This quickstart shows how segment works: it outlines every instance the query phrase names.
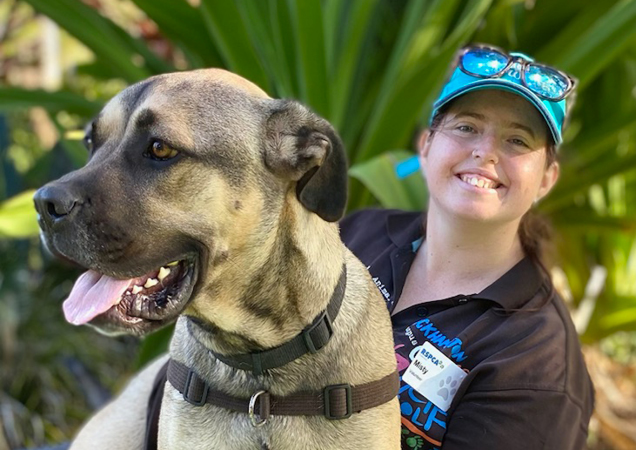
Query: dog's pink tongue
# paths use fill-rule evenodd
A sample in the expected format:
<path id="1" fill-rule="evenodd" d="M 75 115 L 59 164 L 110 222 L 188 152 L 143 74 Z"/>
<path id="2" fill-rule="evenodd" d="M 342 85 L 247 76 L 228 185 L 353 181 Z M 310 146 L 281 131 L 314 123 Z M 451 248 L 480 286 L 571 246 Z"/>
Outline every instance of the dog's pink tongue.
<path id="1" fill-rule="evenodd" d="M 132 280 L 119 280 L 103 275 L 91 270 L 89 270 L 80 276 L 76 282 L 69 296 L 63 303 L 63 310 L 67 321 L 75 325 L 81 325 L 88 322 L 98 315 L 105 312 L 117 303 L 130 284 Z"/>

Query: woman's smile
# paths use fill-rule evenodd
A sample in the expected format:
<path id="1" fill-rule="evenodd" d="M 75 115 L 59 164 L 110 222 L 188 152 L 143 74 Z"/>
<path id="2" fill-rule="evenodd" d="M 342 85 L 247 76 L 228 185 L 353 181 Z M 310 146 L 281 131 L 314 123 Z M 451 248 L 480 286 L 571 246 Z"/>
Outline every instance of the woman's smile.
<path id="1" fill-rule="evenodd" d="M 496 194 L 498 189 L 504 186 L 496 175 L 480 169 L 476 168 L 474 169 L 468 169 L 460 171 L 455 175 L 461 182 L 463 187 L 471 192 L 481 193 Z"/>

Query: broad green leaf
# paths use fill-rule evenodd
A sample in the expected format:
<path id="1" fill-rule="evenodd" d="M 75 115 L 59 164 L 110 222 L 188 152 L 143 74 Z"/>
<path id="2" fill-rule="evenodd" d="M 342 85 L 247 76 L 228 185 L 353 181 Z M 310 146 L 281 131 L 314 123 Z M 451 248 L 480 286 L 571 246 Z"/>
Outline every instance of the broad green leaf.
<path id="1" fill-rule="evenodd" d="M 414 129 L 418 122 L 421 111 L 429 106 L 430 98 L 436 95 L 444 75 L 447 71 L 447 65 L 457 49 L 450 48 L 429 61 L 429 65 L 417 72 L 395 92 L 386 104 L 375 129 L 370 128 L 370 123 L 367 127 L 366 139 L 368 143 L 365 148 L 364 140 L 360 152 L 357 156 L 357 161 L 362 161 L 369 156 L 375 156 L 386 148 L 390 148 L 404 142 L 409 142 Z"/>
<path id="2" fill-rule="evenodd" d="M 0 111 L 8 111 L 15 109 L 29 108 L 37 106 L 44 108 L 50 112 L 66 111 L 84 116 L 91 116 L 99 111 L 102 105 L 88 100 L 83 97 L 73 93 L 64 91 L 50 92 L 43 90 L 30 90 L 18 88 L 4 87 L 0 87 Z"/>
<path id="3" fill-rule="evenodd" d="M 246 25 L 246 29 L 257 53 L 262 62 L 269 79 L 273 81 L 275 91 L 268 94 L 278 97 L 282 97 L 289 98 L 294 96 L 294 86 L 292 81 L 293 73 L 290 73 L 285 56 L 284 52 L 277 51 L 277 45 L 275 44 L 274 27 L 271 22 L 270 5 L 266 2 L 261 2 L 239 1 L 236 4 L 243 20 Z"/>
<path id="4" fill-rule="evenodd" d="M 336 57 L 342 44 L 341 34 L 340 31 L 346 23 L 345 20 L 349 18 L 348 10 L 353 1 L 347 3 L 339 0 L 323 0 L 323 19 L 325 55 L 327 72 L 330 77 L 333 73 L 336 62 Z"/>
<path id="5" fill-rule="evenodd" d="M 359 63 L 361 51 L 378 0 L 356 0 L 349 3 L 351 10 L 348 16 L 343 34 L 340 40 L 342 43 L 340 51 L 330 57 L 334 60 L 332 70 L 330 70 L 329 83 L 332 87 L 330 91 L 330 101 L 331 111 L 329 115 L 329 119 L 336 129 L 340 129 L 343 124 L 354 77 L 356 67 Z M 327 33 L 335 33 L 335 30 L 326 30 Z M 333 17 L 332 21 L 337 20 Z"/>
<path id="6" fill-rule="evenodd" d="M 601 327 L 609 329 L 620 327 L 624 327 L 628 326 L 633 329 L 636 329 L 636 306 L 631 308 L 627 308 L 620 310 L 607 314 L 599 320 Z M 636 302 L 636 298 L 632 301 Z"/>
<path id="7" fill-rule="evenodd" d="M 366 188 L 376 197 L 383 207 L 410 210 L 420 210 L 424 208 L 427 194 L 427 190 L 422 176 L 418 173 L 400 180 L 395 173 L 395 165 L 413 156 L 411 152 L 404 150 L 393 150 L 353 166 L 349 170 L 349 175 L 363 183 Z"/>
<path id="8" fill-rule="evenodd" d="M 131 36 L 108 19 L 102 16 L 94 9 L 77 0 L 24 0 L 40 12 L 48 16 L 94 52 L 96 57 L 112 66 L 120 76 L 130 82 L 138 81 L 166 67 L 147 49 L 144 44 Z M 138 67 L 133 60 L 136 54 L 144 57 L 145 67 Z"/>
<path id="9" fill-rule="evenodd" d="M 33 200 L 34 191 L 30 190 L 17 195 L 1 203 L 0 204 L 0 238 L 23 238 L 37 236 L 39 232 Z"/>
<path id="10" fill-rule="evenodd" d="M 444 48 L 456 48 L 466 43 L 471 35 L 475 32 L 482 22 L 493 2 L 492 0 L 474 0 L 465 4 L 460 17 L 457 23 L 450 24 L 448 28 L 450 32 L 449 36 L 443 41 Z"/>
<path id="11" fill-rule="evenodd" d="M 285 73 L 284 84 L 286 87 L 291 86 L 292 97 L 296 98 L 300 98 L 300 91 L 297 73 L 297 61 L 295 43 L 295 33 L 291 15 L 287 2 L 279 0 L 267 0 L 269 4 L 269 11 L 270 21 L 272 25 L 273 45 L 278 56 L 278 63 L 281 67 L 280 70 Z"/>
<path id="12" fill-rule="evenodd" d="M 162 59 L 147 47 L 145 43 L 141 39 L 135 38 L 126 32 L 125 30 L 111 22 L 108 23 L 113 30 L 114 34 L 118 36 L 131 47 L 133 51 L 132 58 L 133 64 L 141 66 L 152 74 L 150 75 L 172 72 L 176 69 L 169 63 Z M 140 55 L 143 60 L 143 66 L 141 60 L 137 61 Z"/>
<path id="13" fill-rule="evenodd" d="M 300 99 L 311 106 L 316 112 L 324 117 L 328 117 L 329 113 L 330 86 L 327 81 L 327 71 L 322 13 L 320 0 L 306 0 L 299 2 L 288 0 L 288 5 L 294 27 L 296 50 L 297 73 L 300 92 Z"/>
<path id="14" fill-rule="evenodd" d="M 633 45 L 636 34 L 636 2 L 632 0 L 622 0 L 614 5 L 608 12 L 601 17 L 578 38 L 572 42 L 566 51 L 562 51 L 553 62 L 556 66 L 578 77 L 581 88 L 586 85 L 621 52 L 629 45 Z"/>
<path id="15" fill-rule="evenodd" d="M 559 214 L 553 214 L 551 217 L 553 223 L 561 228 L 570 230 L 574 228 L 584 230 L 602 232 L 617 232 L 636 231 L 636 216 L 617 217 L 609 216 L 600 216 L 589 210 L 582 208 L 564 210 L 557 213 Z"/>
<path id="16" fill-rule="evenodd" d="M 392 62 L 397 68 L 390 67 L 386 72 L 394 77 L 391 84 L 383 83 L 375 109 L 368 123 L 358 152 L 353 160 L 359 162 L 379 153 L 385 149 L 400 145 L 407 140 L 423 111 L 426 116 L 434 99 L 437 94 L 445 75 L 448 71 L 448 65 L 459 46 L 474 32 L 491 3 L 491 0 L 481 0 L 465 4 L 461 17 L 455 29 L 444 41 L 437 44 L 437 50 L 426 58 L 422 57 L 415 63 L 405 60 L 406 53 Z M 446 9 L 433 7 L 427 12 L 431 17 L 424 16 L 424 23 L 440 20 L 450 21 L 451 17 Z M 412 32 L 397 43 L 403 45 L 400 51 L 411 47 L 417 34 Z M 397 76 L 404 69 L 406 78 Z M 406 29 L 412 26 L 411 22 L 407 22 Z M 413 29 L 418 30 L 416 22 Z M 408 62 L 412 66 L 404 66 Z M 433 4 L 439 7 L 439 2 Z"/>
<path id="17" fill-rule="evenodd" d="M 200 12 L 184 0 L 131 0 L 157 24 L 162 35 L 168 38 L 182 49 L 193 67 L 221 67 L 222 63 L 213 41 L 203 38 L 207 33 L 206 27 Z"/>
<path id="18" fill-rule="evenodd" d="M 384 2 L 378 2 L 373 13 L 373 17 L 369 20 L 365 38 L 354 70 L 349 88 L 348 98 L 341 98 L 336 101 L 344 103 L 342 123 L 337 127 L 349 152 L 352 161 L 359 148 L 359 141 L 379 98 L 380 88 L 383 83 L 383 75 L 393 57 L 393 43 L 401 33 L 405 12 L 405 7 L 395 8 L 395 4 Z M 334 51 L 338 54 L 343 51 L 345 43 L 340 43 Z M 387 44 L 379 43 L 378 39 L 384 40 Z M 356 202 L 355 192 L 352 198 Z"/>
<path id="19" fill-rule="evenodd" d="M 567 163 L 577 167 L 582 167 L 589 166 L 594 161 L 600 158 L 606 159 L 608 156 L 607 152 L 608 144 L 615 142 L 619 133 L 627 129 L 636 129 L 636 117 L 631 115 L 617 114 L 618 115 L 608 117 L 605 121 L 597 124 L 593 127 L 588 127 L 582 131 L 575 141 L 571 143 L 571 149 L 566 148 L 573 156 Z"/>
<path id="20" fill-rule="evenodd" d="M 504 46 L 506 50 L 514 50 L 519 48 L 519 39 L 517 35 L 518 31 L 515 21 L 516 6 L 509 1 L 499 1 L 494 3 L 485 16 L 483 25 L 476 31 L 475 36 L 471 41 L 481 43 L 487 43 L 493 45 L 502 45 L 500 40 L 504 39 L 510 43 Z M 523 4 L 523 0 L 515 2 Z"/>
<path id="21" fill-rule="evenodd" d="M 350 155 L 352 162 L 360 162 L 369 158 L 377 148 L 384 150 L 391 147 L 383 145 L 373 146 L 373 140 L 376 135 L 383 134 L 388 127 L 380 126 L 384 111 L 397 85 L 404 59 L 407 53 L 414 35 L 417 31 L 427 7 L 427 2 L 410 1 L 407 5 L 400 33 L 394 45 L 388 65 L 383 75 L 381 85 L 372 110 L 371 115 L 366 123 L 365 132 L 361 142 L 354 151 L 352 148 Z"/>
<path id="22" fill-rule="evenodd" d="M 596 21 L 606 13 L 612 7 L 611 2 L 595 2 L 588 5 L 575 15 L 559 30 L 559 32 L 548 41 L 547 45 L 544 46 L 534 55 L 537 61 L 554 64 L 559 60 L 563 58 L 563 54 L 571 48 L 573 44 L 593 26 Z"/>
<path id="23" fill-rule="evenodd" d="M 437 1 L 431 2 L 431 6 L 422 17 L 422 22 L 418 27 L 411 40 L 407 51 L 404 57 L 402 72 L 402 78 L 406 78 L 409 75 L 431 57 L 431 52 L 436 52 L 443 42 L 445 37 L 452 29 L 450 25 L 452 24 L 459 8 L 461 8 L 462 2 L 457 0 L 450 1 Z"/>
<path id="24" fill-rule="evenodd" d="M 116 68 L 103 62 L 100 59 L 96 59 L 91 62 L 77 65 L 75 69 L 77 74 L 83 76 L 88 76 L 97 81 L 109 81 L 114 78 L 119 78 L 120 76 Z"/>
<path id="25" fill-rule="evenodd" d="M 259 59 L 253 43 L 247 30 L 236 3 L 232 1 L 220 0 L 202 0 L 200 7 L 210 36 L 215 43 L 228 69 L 244 77 L 258 85 L 267 92 L 271 91 L 268 77 Z"/>
<path id="26" fill-rule="evenodd" d="M 556 186 L 553 191 L 542 203 L 542 210 L 548 212 L 552 212 L 566 204 L 570 203 L 575 195 L 595 184 L 604 182 L 611 177 L 636 168 L 636 155 L 632 154 L 624 157 L 620 157 L 606 158 L 593 165 L 582 170 L 570 171 L 564 168 L 562 179 Z"/>

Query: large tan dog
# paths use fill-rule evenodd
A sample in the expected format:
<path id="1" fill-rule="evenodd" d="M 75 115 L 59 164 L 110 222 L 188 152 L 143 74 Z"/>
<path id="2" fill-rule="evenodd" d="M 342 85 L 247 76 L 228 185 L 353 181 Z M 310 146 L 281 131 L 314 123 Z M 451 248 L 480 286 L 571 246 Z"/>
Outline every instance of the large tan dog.
<path id="1" fill-rule="evenodd" d="M 89 269 L 77 282 L 64 306 L 67 319 L 76 325 L 88 323 L 106 332 L 144 334 L 178 319 L 169 357 L 191 368 L 212 387 L 239 398 L 252 399 L 261 389 L 276 397 L 303 391 L 322 391 L 325 386 L 347 383 L 355 387 L 387 376 L 396 370 L 388 312 L 365 268 L 340 242 L 337 224 L 346 203 L 346 160 L 339 137 L 328 123 L 297 102 L 272 99 L 250 82 L 218 68 L 157 76 L 128 88 L 110 101 L 88 129 L 86 142 L 91 156 L 86 166 L 40 189 L 35 198 L 45 243 L 52 251 Z M 159 449 L 399 449 L 400 425 L 397 399 L 335 421 L 322 416 L 272 415 L 259 427 L 263 419 L 209 404 L 193 405 L 168 382 L 163 395 L 158 438 Z M 155 377 L 166 357 L 149 366 L 110 404 L 90 420 L 77 437 L 71 449 L 143 449 L 148 399 Z M 223 363 L 217 357 L 267 351 L 294 339 L 323 312 L 345 278 L 343 305 L 332 324 L 333 335 L 324 348 L 263 372 L 242 370 Z"/>

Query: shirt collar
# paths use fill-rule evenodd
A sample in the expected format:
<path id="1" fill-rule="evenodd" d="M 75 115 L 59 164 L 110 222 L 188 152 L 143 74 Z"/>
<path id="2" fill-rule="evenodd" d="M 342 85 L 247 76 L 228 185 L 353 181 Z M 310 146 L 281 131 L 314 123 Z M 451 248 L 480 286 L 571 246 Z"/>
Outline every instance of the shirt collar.
<path id="1" fill-rule="evenodd" d="M 399 248 L 410 245 L 415 241 L 423 237 L 424 234 L 426 215 L 421 212 L 405 212 L 401 211 L 390 213 L 386 218 L 386 225 L 387 233 L 392 242 Z"/>
<path id="2" fill-rule="evenodd" d="M 545 276 L 537 264 L 527 257 L 525 257 L 492 284 L 479 293 L 471 295 L 470 297 L 494 301 L 506 309 L 519 309 L 534 296 L 535 296 L 546 280 Z M 400 211 L 389 214 L 386 218 L 386 225 L 389 238 L 399 248 L 409 246 L 416 252 L 423 238 L 426 225 L 426 214 L 421 212 L 406 212 Z"/>
<path id="3" fill-rule="evenodd" d="M 482 298 L 494 301 L 501 305 L 505 309 L 516 309 L 520 308 L 535 296 L 546 280 L 545 276 L 540 269 L 538 265 L 526 256 L 519 262 L 492 284 L 478 294 L 472 296 L 476 298 Z"/>

